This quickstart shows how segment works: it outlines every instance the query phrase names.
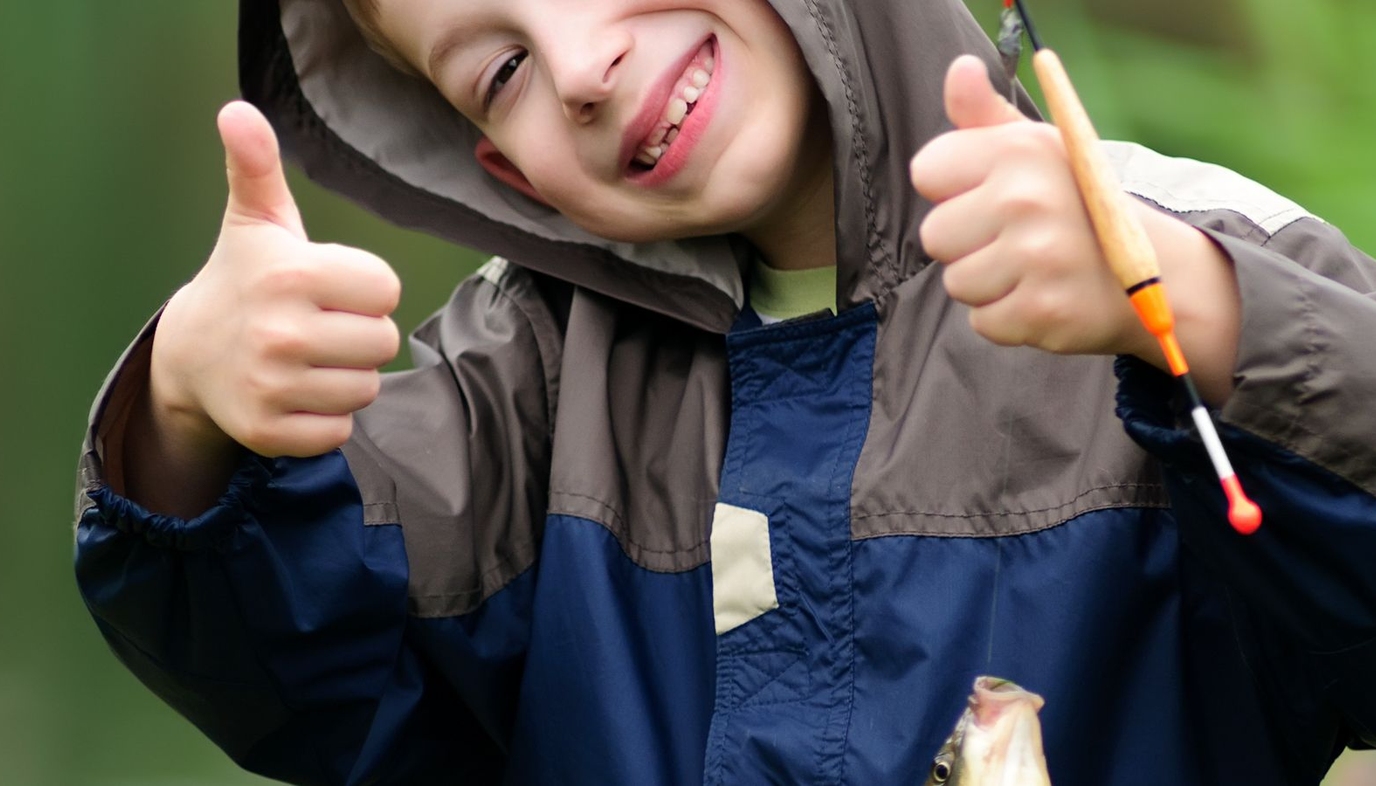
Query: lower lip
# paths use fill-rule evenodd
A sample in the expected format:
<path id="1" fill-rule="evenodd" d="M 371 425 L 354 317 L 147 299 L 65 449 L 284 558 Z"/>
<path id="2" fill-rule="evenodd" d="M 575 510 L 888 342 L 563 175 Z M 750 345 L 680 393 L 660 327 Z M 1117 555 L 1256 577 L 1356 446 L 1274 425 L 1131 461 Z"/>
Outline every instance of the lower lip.
<path id="1" fill-rule="evenodd" d="M 724 74 L 724 64 L 720 49 L 714 38 L 712 47 L 714 63 L 711 79 L 693 109 L 680 125 L 678 134 L 654 167 L 647 171 L 633 173 L 627 178 L 638 186 L 655 187 L 668 182 L 684 169 L 693 150 L 704 134 L 713 114 L 719 93 L 717 88 Z"/>

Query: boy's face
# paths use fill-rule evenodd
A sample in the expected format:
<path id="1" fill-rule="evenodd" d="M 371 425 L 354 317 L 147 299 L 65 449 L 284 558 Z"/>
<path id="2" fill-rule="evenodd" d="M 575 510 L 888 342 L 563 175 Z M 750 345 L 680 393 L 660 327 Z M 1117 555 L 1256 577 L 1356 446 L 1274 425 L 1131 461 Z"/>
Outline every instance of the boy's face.
<path id="1" fill-rule="evenodd" d="M 392 45 L 483 131 L 495 148 L 480 146 L 478 156 L 497 177 L 540 198 L 590 232 L 610 239 L 637 242 L 731 232 L 746 233 L 773 225 L 798 206 L 789 201 L 831 174 L 829 131 L 810 75 L 789 29 L 763 0 L 378 0 L 378 24 Z"/>

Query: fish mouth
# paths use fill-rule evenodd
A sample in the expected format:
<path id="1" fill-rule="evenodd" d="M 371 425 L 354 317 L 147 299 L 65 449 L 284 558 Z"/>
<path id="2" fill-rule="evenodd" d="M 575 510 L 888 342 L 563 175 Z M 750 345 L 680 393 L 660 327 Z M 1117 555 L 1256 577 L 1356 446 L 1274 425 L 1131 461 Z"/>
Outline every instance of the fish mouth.
<path id="1" fill-rule="evenodd" d="M 1041 697 L 1008 680 L 981 676 L 976 680 L 966 708 L 950 737 L 939 752 L 924 786 L 978 783 L 983 784 L 1017 784 L 1021 786 L 1051 786 L 1047 771 L 1038 712 L 1044 703 Z"/>
<path id="2" fill-rule="evenodd" d="M 1034 715 L 1045 705 L 1041 696 L 1026 690 L 1010 680 L 990 677 L 979 677 L 975 682 L 969 701 L 975 724 L 988 729 L 1006 713 L 1024 706 L 1029 707 Z"/>
<path id="3" fill-rule="evenodd" d="M 672 65 L 658 81 L 623 139 L 621 155 L 623 170 L 632 177 L 652 172 L 679 137 L 682 126 L 713 86 L 713 77 L 718 63 L 716 39 L 710 35 Z"/>

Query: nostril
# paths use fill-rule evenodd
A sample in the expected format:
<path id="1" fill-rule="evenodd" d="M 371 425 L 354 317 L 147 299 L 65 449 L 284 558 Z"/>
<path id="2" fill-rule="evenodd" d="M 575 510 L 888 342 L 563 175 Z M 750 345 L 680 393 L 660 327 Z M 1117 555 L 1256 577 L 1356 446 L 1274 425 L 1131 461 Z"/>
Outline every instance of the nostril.
<path id="1" fill-rule="evenodd" d="M 604 85 L 609 85 L 612 78 L 613 73 L 622 61 L 625 55 L 619 55 L 613 60 L 607 68 L 603 76 L 603 81 Z"/>

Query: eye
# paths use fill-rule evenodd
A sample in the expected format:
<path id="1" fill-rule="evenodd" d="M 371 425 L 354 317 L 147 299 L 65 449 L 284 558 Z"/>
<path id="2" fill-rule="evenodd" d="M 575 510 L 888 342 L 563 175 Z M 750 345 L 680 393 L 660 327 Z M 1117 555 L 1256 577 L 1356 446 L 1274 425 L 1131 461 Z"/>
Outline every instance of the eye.
<path id="1" fill-rule="evenodd" d="M 485 94 L 483 108 L 486 109 L 515 74 L 521 64 L 529 54 L 522 51 L 509 56 L 496 70 Z"/>
<path id="2" fill-rule="evenodd" d="M 938 757 L 933 764 L 931 772 L 931 782 L 937 784 L 943 784 L 947 782 L 953 772 L 949 760 L 945 757 Z"/>

